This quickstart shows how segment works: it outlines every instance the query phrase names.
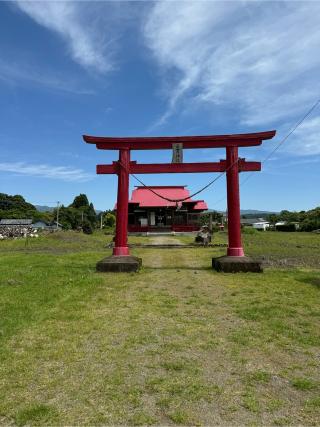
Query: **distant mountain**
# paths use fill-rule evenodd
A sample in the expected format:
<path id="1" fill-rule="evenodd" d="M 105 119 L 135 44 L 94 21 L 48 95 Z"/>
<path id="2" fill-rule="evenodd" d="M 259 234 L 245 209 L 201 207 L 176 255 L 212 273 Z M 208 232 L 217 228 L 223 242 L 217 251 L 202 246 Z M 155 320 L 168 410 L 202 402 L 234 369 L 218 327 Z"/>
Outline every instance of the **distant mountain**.
<path id="1" fill-rule="evenodd" d="M 279 212 L 267 211 L 258 210 L 252 209 L 248 209 L 246 210 L 241 210 L 241 215 L 245 215 L 258 217 L 262 217 L 268 215 L 275 214 L 279 214 Z M 209 209 L 205 212 L 209 212 L 208 213 L 216 211 L 220 213 L 225 213 L 225 211 L 218 210 L 218 211 L 213 209 Z"/>
<path id="2" fill-rule="evenodd" d="M 52 207 L 39 205 L 35 205 L 36 209 L 40 212 L 54 212 L 52 211 L 56 208 Z"/>
<path id="3" fill-rule="evenodd" d="M 279 214 L 279 212 L 267 211 L 256 210 L 252 209 L 247 209 L 249 210 L 241 210 L 241 215 L 266 215 L 275 214 Z"/>

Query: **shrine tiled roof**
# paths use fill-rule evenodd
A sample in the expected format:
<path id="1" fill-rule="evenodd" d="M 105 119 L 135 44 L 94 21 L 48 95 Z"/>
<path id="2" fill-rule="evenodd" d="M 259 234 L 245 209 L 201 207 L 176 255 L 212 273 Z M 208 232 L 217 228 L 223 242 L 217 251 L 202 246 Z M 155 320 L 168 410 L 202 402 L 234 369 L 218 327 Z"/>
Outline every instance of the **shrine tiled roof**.
<path id="1" fill-rule="evenodd" d="M 177 203 L 169 201 L 163 199 L 152 192 L 148 188 L 140 186 L 133 190 L 131 198 L 128 202 L 132 204 L 136 204 L 140 207 L 175 207 Z M 188 189 L 184 186 L 150 186 L 150 188 L 162 196 L 171 199 L 182 199 L 187 198 L 183 203 L 190 204 L 194 204 L 193 210 L 207 210 L 208 207 L 205 201 L 201 200 L 194 200 L 190 198 L 190 193 Z"/>

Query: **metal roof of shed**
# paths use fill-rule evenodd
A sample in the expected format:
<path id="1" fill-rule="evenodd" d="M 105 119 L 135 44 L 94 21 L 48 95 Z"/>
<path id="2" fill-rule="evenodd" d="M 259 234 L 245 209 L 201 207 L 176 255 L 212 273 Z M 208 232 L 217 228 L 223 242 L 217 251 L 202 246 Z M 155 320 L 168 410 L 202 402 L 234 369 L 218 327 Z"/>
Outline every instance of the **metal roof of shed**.
<path id="1" fill-rule="evenodd" d="M 0 221 L 0 225 L 31 225 L 32 223 L 32 219 L 1 219 Z"/>

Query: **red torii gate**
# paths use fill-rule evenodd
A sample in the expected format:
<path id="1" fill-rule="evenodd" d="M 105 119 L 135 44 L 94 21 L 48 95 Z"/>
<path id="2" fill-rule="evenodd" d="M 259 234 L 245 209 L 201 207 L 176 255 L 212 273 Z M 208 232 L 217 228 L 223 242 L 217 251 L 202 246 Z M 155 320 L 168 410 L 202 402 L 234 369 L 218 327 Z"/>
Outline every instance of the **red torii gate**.
<path id="1" fill-rule="evenodd" d="M 259 146 L 262 141 L 273 138 L 276 132 L 275 130 L 266 132 L 243 134 L 195 136 L 156 137 L 100 137 L 83 135 L 84 142 L 95 144 L 97 149 L 108 150 L 119 150 L 119 160 L 114 162 L 110 165 L 97 165 L 97 174 L 118 174 L 117 210 L 115 244 L 112 257 L 108 257 L 97 263 L 97 270 L 102 271 L 136 271 L 141 263 L 140 259 L 130 256 L 127 240 L 129 187 L 129 174 L 168 173 L 221 172 L 226 172 L 227 190 L 228 224 L 228 243 L 227 256 L 213 260 L 213 265 L 216 269 L 226 271 L 261 271 L 260 265 L 244 256 L 241 240 L 239 181 L 239 172 L 261 171 L 261 162 L 249 162 L 238 157 L 238 147 Z M 209 148 L 226 148 L 226 159 L 219 162 L 197 163 L 140 164 L 134 161 L 130 161 L 130 150 L 149 150 L 172 149 L 172 144 L 181 143 L 184 149 Z"/>

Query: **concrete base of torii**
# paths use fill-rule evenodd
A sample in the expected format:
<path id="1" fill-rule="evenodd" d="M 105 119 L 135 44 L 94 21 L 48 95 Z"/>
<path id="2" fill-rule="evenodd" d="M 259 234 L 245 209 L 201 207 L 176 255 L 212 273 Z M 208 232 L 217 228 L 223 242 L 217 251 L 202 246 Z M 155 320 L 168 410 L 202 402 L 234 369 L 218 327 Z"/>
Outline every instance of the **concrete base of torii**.
<path id="1" fill-rule="evenodd" d="M 134 256 L 129 255 L 123 256 L 112 255 L 104 258 L 96 264 L 96 270 L 99 272 L 135 272 L 139 270 L 142 264 L 142 259 Z"/>
<path id="2" fill-rule="evenodd" d="M 212 258 L 212 268 L 219 272 L 235 273 L 240 272 L 246 272 L 263 273 L 263 268 L 260 262 L 249 257 L 243 256 L 224 256 L 217 258 Z"/>

